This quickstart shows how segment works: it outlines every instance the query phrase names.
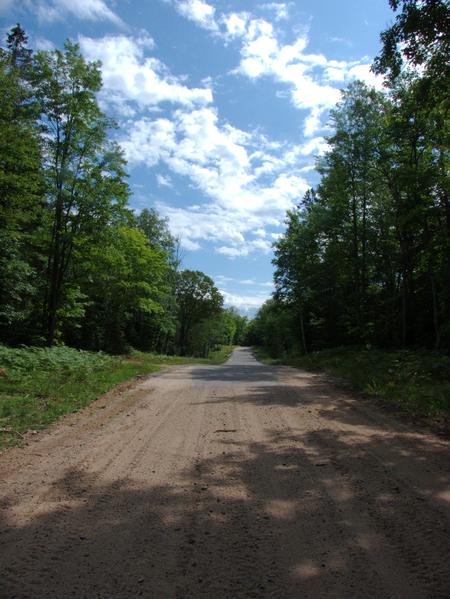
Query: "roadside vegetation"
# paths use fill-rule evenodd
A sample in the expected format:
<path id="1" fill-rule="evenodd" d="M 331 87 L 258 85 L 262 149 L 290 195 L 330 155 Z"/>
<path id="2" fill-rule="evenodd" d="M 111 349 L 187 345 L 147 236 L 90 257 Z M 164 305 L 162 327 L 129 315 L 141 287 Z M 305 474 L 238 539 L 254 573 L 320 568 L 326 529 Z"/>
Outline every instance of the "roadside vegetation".
<path id="1" fill-rule="evenodd" d="M 450 357 L 424 350 L 420 351 L 404 350 L 388 351 L 346 347 L 319 351 L 307 354 L 291 353 L 274 358 L 261 348 L 256 348 L 255 353 L 262 362 L 272 364 L 283 364 L 314 371 L 320 371 L 331 375 L 341 383 L 355 391 L 380 399 L 385 405 L 419 415 L 450 422 Z"/>
<path id="2" fill-rule="evenodd" d="M 429 415 L 448 414 L 450 397 L 450 299 L 449 102 L 450 70 L 448 59 L 450 48 L 448 3 L 441 1 L 389 0 L 395 15 L 394 23 L 381 33 L 382 49 L 371 68 L 384 79 L 384 90 L 376 89 L 359 81 L 353 82 L 343 91 L 341 100 L 331 112 L 328 148 L 317 160 L 316 167 L 321 179 L 286 216 L 286 232 L 275 242 L 274 273 L 275 294 L 262 307 L 248 328 L 247 343 L 261 347 L 271 358 L 285 363 L 324 370 L 347 381 L 352 387 L 407 410 Z"/>
<path id="3" fill-rule="evenodd" d="M 232 346 L 222 346 L 211 352 L 208 358 L 199 358 L 164 355 L 134 351 L 125 356 L 113 356 L 98 352 L 81 351 L 65 347 L 41 348 L 24 348 L 14 349 L 0 346 L 0 449 L 19 443 L 27 430 L 38 430 L 44 428 L 64 414 L 78 411 L 118 384 L 133 378 L 155 372 L 167 367 L 184 364 L 220 364 L 228 358 L 233 348 Z"/>

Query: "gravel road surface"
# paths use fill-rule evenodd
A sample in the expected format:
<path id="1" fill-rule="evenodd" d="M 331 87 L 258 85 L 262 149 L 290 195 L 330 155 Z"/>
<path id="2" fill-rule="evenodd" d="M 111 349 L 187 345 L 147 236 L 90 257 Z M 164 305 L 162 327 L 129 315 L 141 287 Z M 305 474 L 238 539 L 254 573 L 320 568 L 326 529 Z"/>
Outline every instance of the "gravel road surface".
<path id="1" fill-rule="evenodd" d="M 81 413 L 70 416 L 46 432 L 27 436 L 27 446 L 5 452 L 0 458 L 0 598 L 64 599 L 71 598 L 127 599 L 141 596 L 153 599 L 324 598 L 417 599 L 450 598 L 450 441 L 417 430 L 364 401 L 347 396 L 319 375 L 283 367 L 270 367 L 257 363 L 248 349 L 240 348 L 224 366 L 180 366 L 101 399 Z"/>

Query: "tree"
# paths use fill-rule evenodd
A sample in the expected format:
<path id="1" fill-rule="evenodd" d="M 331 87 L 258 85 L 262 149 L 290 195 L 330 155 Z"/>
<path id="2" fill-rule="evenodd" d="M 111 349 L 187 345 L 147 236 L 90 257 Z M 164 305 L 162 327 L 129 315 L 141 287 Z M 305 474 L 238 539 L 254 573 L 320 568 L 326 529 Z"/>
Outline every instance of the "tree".
<path id="1" fill-rule="evenodd" d="M 198 271 L 185 270 L 179 273 L 176 289 L 176 295 L 179 313 L 178 343 L 181 355 L 185 355 L 189 348 L 189 338 L 194 326 L 203 320 L 220 313 L 223 302 L 223 298 L 214 284 L 213 280 L 202 272 Z"/>
<path id="2" fill-rule="evenodd" d="M 101 88 L 101 77 L 98 63 L 86 63 L 76 44 L 67 41 L 64 51 L 39 52 L 34 59 L 33 83 L 40 106 L 43 125 L 45 129 L 44 162 L 47 190 L 47 220 L 51 232 L 48 242 L 47 285 L 44 304 L 44 325 L 48 345 L 54 344 L 58 323 L 58 314 L 64 299 L 64 290 L 73 255 L 75 243 L 82 237 L 96 238 L 100 230 L 123 216 L 128 196 L 128 188 L 125 180 L 124 161 L 117 146 L 108 139 L 108 131 L 113 124 L 99 109 L 95 95 Z"/>
<path id="3" fill-rule="evenodd" d="M 161 217 L 154 208 L 144 208 L 136 218 L 136 225 L 145 235 L 151 247 L 160 250 L 164 253 L 167 262 L 166 277 L 167 291 L 162 301 L 164 310 L 148 318 L 142 318 L 138 328 L 139 332 L 135 339 L 136 345 L 144 349 L 150 349 L 166 353 L 171 349 L 172 351 L 177 327 L 177 307 L 175 295 L 175 291 L 177 280 L 177 272 L 181 263 L 180 256 L 179 242 L 170 232 L 167 219 Z"/>
<path id="4" fill-rule="evenodd" d="M 397 13 L 394 23 L 381 34 L 382 50 L 374 62 L 374 71 L 385 75 L 395 103 L 391 130 L 396 149 L 395 166 L 397 177 L 392 186 L 395 190 L 401 249 L 405 276 L 402 288 L 403 343 L 411 336 L 424 336 L 423 329 L 434 330 L 434 345 L 438 349 L 444 336 L 450 337 L 450 316 L 448 308 L 450 293 L 448 282 L 450 278 L 450 260 L 447 255 L 450 245 L 450 212 L 448 172 L 449 111 L 448 92 L 450 81 L 450 65 L 448 58 L 450 47 L 450 8 L 446 0 L 390 0 L 391 8 Z M 408 324 L 417 308 L 417 302 L 425 302 L 432 306 L 432 328 L 429 320 L 415 317 L 414 327 Z"/>
<path id="5" fill-rule="evenodd" d="M 246 334 L 246 343 L 253 345 L 259 345 L 265 347 L 271 356 L 275 357 L 281 355 L 285 352 L 297 349 L 297 336 L 295 330 L 295 308 L 279 300 L 271 298 L 264 303 L 253 320 L 249 324 Z"/>
<path id="6" fill-rule="evenodd" d="M 43 181 L 41 166 L 41 148 L 37 118 L 33 96 L 26 82 L 25 60 L 29 59 L 31 51 L 25 48 L 27 38 L 18 24 L 8 36 L 8 49 L 0 51 L 0 243 L 2 250 L 0 257 L 0 335 L 5 340 L 12 341 L 20 338 L 21 333 L 33 310 L 33 300 L 37 291 L 36 262 L 31 256 L 32 236 L 39 224 L 42 207 Z"/>
<path id="7" fill-rule="evenodd" d="M 141 317 L 156 316 L 163 312 L 163 301 L 168 286 L 166 281 L 167 265 L 165 255 L 160 249 L 151 247 L 142 231 L 124 226 L 108 228 L 102 236 L 101 243 L 88 246 L 78 259 L 79 276 L 78 280 L 80 300 L 84 300 L 82 323 L 78 325 L 79 333 L 72 335 L 77 345 L 118 353 L 125 351 L 129 340 L 135 338 L 131 330 L 142 323 Z"/>
<path id="8" fill-rule="evenodd" d="M 144 233 L 152 247 L 158 247 L 165 252 L 174 269 L 178 269 L 179 262 L 177 241 L 170 232 L 167 219 L 160 217 L 157 211 L 153 208 L 144 208 L 136 218 L 136 224 Z"/>
<path id="9" fill-rule="evenodd" d="M 28 38 L 25 32 L 18 22 L 16 26 L 11 29 L 7 36 L 8 59 L 13 68 L 17 68 L 22 66 L 26 63 L 29 63 L 32 53 L 31 49 L 27 48 Z"/>
<path id="10" fill-rule="evenodd" d="M 374 70 L 378 73 L 386 74 L 392 83 L 400 74 L 405 62 L 414 67 L 422 67 L 427 75 L 434 77 L 443 86 L 448 79 L 450 66 L 448 60 L 450 48 L 450 11 L 448 2 L 444 0 L 389 0 L 390 7 L 396 12 L 401 11 L 396 16 L 394 24 L 381 33 L 382 50 L 379 56 L 374 60 Z"/>

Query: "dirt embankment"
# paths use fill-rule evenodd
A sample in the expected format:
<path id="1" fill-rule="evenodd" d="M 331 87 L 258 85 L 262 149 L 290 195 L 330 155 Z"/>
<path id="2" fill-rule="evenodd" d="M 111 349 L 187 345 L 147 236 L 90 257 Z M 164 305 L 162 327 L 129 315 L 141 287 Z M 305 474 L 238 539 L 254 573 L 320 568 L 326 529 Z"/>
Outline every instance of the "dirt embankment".
<path id="1" fill-rule="evenodd" d="M 336 390 L 318 376 L 287 368 L 266 367 L 255 362 L 248 350 L 237 350 L 226 365 L 181 367 L 145 381 L 133 389 L 101 402 L 30 440 L 28 446 L 7 452 L 0 457 L 1 502 L 0 545 L 0 598 L 129 598 L 139 596 L 162 599 L 266 597 L 283 598 L 450 598 L 450 442 L 414 430 Z"/>

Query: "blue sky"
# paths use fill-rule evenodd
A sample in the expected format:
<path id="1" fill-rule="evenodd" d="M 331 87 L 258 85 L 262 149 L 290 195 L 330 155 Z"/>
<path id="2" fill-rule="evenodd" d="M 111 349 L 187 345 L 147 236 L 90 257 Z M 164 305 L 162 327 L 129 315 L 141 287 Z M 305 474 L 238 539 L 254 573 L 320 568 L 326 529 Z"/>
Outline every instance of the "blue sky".
<path id="1" fill-rule="evenodd" d="M 4 32 L 18 20 L 28 33 L 32 47 L 43 49 L 62 46 L 66 37 L 78 42 L 87 60 L 101 60 L 104 86 L 98 98 L 104 110 L 119 122 L 118 139 L 128 159 L 133 208 L 154 207 L 169 220 L 171 231 L 181 239 L 184 268 L 203 270 L 214 279 L 229 304 L 251 315 L 272 292 L 272 244 L 283 231 L 285 211 L 296 204 L 307 188 L 316 182 L 315 157 L 326 149 L 328 111 L 340 98 L 339 90 L 357 77 L 377 87 L 380 83 L 370 71 L 370 65 L 379 48 L 379 33 L 393 19 L 387 0 L 300 0 L 288 2 L 221 0 L 0 0 L 0 15 Z"/>

